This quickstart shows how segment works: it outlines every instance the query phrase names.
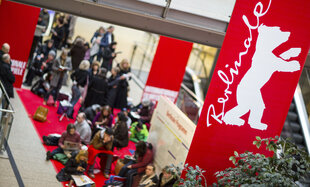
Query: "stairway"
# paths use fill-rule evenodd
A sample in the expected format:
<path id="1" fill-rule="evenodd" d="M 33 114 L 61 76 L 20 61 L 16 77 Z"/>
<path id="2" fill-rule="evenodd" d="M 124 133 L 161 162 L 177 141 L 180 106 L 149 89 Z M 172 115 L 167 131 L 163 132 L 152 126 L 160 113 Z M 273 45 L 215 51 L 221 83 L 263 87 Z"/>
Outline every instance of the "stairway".
<path id="1" fill-rule="evenodd" d="M 302 148 L 307 149 L 305 140 L 300 122 L 296 107 L 295 102 L 294 100 L 293 100 L 290 106 L 284 125 L 282 130 L 281 137 L 284 138 L 289 138 L 300 148 Z M 300 181 L 301 185 L 302 186 L 306 187 L 310 187 L 310 174 L 308 174 L 305 178 L 305 179 Z"/>

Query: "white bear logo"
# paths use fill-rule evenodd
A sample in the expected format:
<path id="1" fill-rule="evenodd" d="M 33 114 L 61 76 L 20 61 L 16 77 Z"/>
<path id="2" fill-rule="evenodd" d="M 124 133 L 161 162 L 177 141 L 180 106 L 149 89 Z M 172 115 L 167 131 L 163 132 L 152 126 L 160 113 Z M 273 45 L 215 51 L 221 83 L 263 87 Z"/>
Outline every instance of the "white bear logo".
<path id="1" fill-rule="evenodd" d="M 256 45 L 256 50 L 252 58 L 252 64 L 250 68 L 244 76 L 237 87 L 236 97 L 237 101 L 237 105 L 226 113 L 223 118 L 223 121 L 227 124 L 241 126 L 244 124 L 244 120 L 239 118 L 250 111 L 248 122 L 251 127 L 255 129 L 264 130 L 267 128 L 267 124 L 261 122 L 265 106 L 260 89 L 268 82 L 274 72 L 294 72 L 300 70 L 300 65 L 298 61 L 294 60 L 290 61 L 285 61 L 300 54 L 301 50 L 300 48 L 292 48 L 280 55 L 280 57 L 275 56 L 272 51 L 280 45 L 288 40 L 291 32 L 282 32 L 279 27 L 271 27 L 263 25 L 258 26 L 258 35 Z"/>

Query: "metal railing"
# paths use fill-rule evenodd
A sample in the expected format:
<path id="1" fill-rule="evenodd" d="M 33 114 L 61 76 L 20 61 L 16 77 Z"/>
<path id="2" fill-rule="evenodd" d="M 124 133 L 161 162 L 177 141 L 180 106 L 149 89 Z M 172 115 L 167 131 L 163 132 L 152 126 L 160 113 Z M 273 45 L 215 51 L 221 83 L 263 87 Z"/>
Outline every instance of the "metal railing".
<path id="1" fill-rule="evenodd" d="M 11 128 L 13 122 L 14 116 L 14 110 L 10 102 L 10 100 L 1 81 L 0 82 L 0 155 L 3 155 L 5 152 L 6 148 L 5 146 L 10 134 Z"/>

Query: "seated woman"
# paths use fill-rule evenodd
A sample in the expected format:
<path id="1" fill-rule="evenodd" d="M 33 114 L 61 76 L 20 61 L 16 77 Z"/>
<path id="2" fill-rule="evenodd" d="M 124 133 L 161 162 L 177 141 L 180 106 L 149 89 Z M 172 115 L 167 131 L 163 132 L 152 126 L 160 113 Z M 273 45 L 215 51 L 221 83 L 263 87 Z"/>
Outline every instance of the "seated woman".
<path id="1" fill-rule="evenodd" d="M 109 179 L 109 175 L 112 161 L 113 157 L 112 147 L 113 145 L 113 131 L 111 128 L 107 128 L 102 130 L 98 131 L 90 143 L 90 145 L 88 149 L 89 153 L 88 161 L 89 169 L 88 174 L 91 178 L 95 178 L 93 171 L 94 170 L 95 160 L 98 155 L 100 156 L 101 160 L 100 162 L 103 163 L 106 159 L 106 163 L 104 171 L 104 177 Z"/>
<path id="2" fill-rule="evenodd" d="M 130 140 L 136 143 L 140 141 L 144 141 L 144 143 L 147 139 L 149 134 L 147 128 L 145 124 L 141 124 L 143 123 L 140 121 L 136 122 L 134 122 L 131 127 L 130 130 L 131 134 L 130 136 Z"/>
<path id="3" fill-rule="evenodd" d="M 62 171 L 59 172 L 56 177 L 60 182 L 65 181 L 72 180 L 71 174 L 72 175 L 83 175 L 86 170 L 87 166 L 88 152 L 85 150 L 80 150 L 77 155 L 71 157 L 66 164 Z M 72 182 L 74 181 L 70 181 L 70 185 Z"/>
<path id="4" fill-rule="evenodd" d="M 133 178 L 136 175 L 142 175 L 144 172 L 148 164 L 152 163 L 154 155 L 152 145 L 142 141 L 141 141 L 136 144 L 136 148 L 135 155 L 136 161 L 130 161 L 124 166 L 122 168 L 119 173 L 119 176 L 124 177 L 126 177 L 126 185 L 124 186 L 130 187 L 132 186 Z"/>
<path id="5" fill-rule="evenodd" d="M 40 95 L 38 96 L 42 97 L 49 91 L 50 87 L 50 83 L 52 78 L 52 74 L 50 73 L 48 73 L 44 80 L 42 79 L 41 79 L 34 84 L 31 89 L 31 91 L 37 95 Z"/>
<path id="6" fill-rule="evenodd" d="M 112 111 L 111 113 L 111 108 L 107 105 L 103 107 L 102 107 L 101 111 L 97 113 L 97 114 L 93 120 L 93 127 L 92 125 L 93 132 L 93 136 L 100 130 L 104 128 L 110 127 L 112 126 L 113 116 Z"/>
<path id="7" fill-rule="evenodd" d="M 69 124 L 67 127 L 66 131 L 62 133 L 62 134 L 58 142 L 59 147 L 52 151 L 53 152 L 48 151 L 46 154 L 46 160 L 48 160 L 52 159 L 55 154 L 60 153 L 64 153 L 65 150 L 69 149 L 67 146 L 64 145 L 68 143 L 79 145 L 77 146 L 79 147 L 74 148 L 75 149 L 80 149 L 81 147 L 81 141 L 79 133 L 76 132 L 76 128 L 74 124 Z M 74 149 L 72 148 L 72 146 L 70 149 Z"/>
<path id="8" fill-rule="evenodd" d="M 173 187 L 175 182 L 179 179 L 178 178 L 174 173 L 173 170 L 174 172 L 173 168 L 170 167 L 172 166 L 167 166 L 161 171 L 163 172 L 159 175 L 159 179 L 157 187 Z"/>
<path id="9" fill-rule="evenodd" d="M 122 112 L 119 112 L 117 115 L 117 121 L 114 127 L 113 126 L 114 134 L 114 139 L 113 146 L 119 148 L 127 147 L 128 145 L 129 140 L 128 133 L 128 128 L 126 123 L 127 119 L 126 115 Z"/>

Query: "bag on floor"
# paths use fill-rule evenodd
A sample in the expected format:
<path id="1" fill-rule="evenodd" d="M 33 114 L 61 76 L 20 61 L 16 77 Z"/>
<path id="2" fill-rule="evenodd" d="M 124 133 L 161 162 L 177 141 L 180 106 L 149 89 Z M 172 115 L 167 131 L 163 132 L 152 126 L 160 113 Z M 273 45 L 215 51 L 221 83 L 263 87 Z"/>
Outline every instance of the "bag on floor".
<path id="1" fill-rule="evenodd" d="M 44 106 L 39 106 L 36 111 L 34 115 L 33 114 L 33 119 L 40 122 L 45 122 L 47 119 L 48 109 L 43 107 Z"/>

